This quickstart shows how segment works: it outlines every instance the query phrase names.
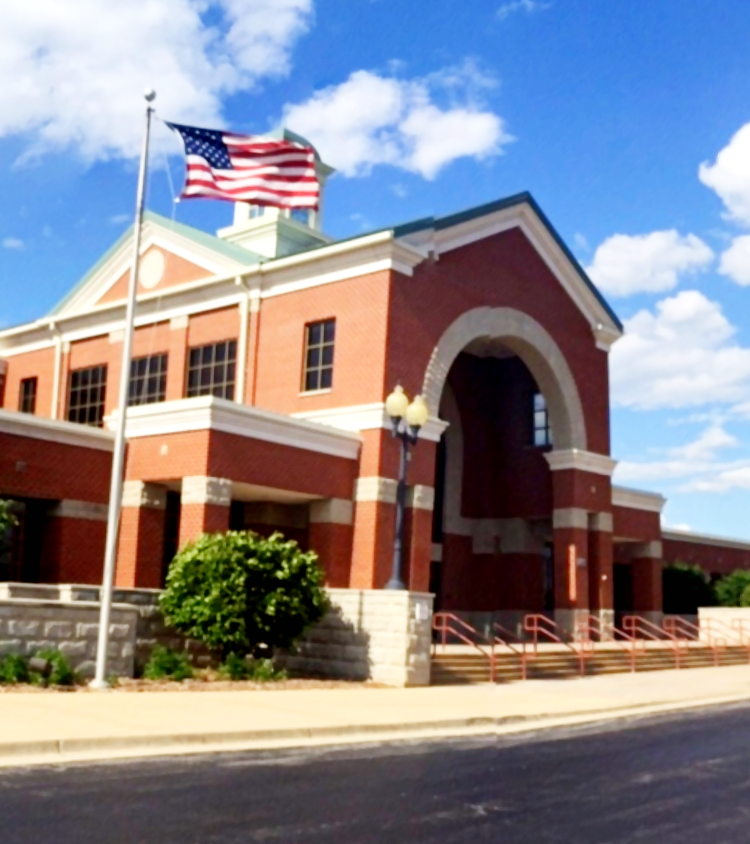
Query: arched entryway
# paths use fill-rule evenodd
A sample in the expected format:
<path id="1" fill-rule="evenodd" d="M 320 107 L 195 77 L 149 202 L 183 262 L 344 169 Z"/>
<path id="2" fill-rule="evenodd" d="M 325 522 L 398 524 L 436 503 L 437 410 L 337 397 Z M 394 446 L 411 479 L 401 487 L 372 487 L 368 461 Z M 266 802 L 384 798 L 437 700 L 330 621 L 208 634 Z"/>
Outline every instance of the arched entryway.
<path id="1" fill-rule="evenodd" d="M 567 361 L 549 333 L 531 317 L 510 308 L 479 308 L 462 315 L 446 331 L 432 354 L 422 390 L 431 406 L 439 409 L 439 417 L 448 424 L 439 447 L 436 470 L 431 585 L 439 609 L 472 613 L 476 623 L 483 627 L 488 612 L 507 626 L 516 627 L 526 612 L 568 612 L 571 606 L 589 607 L 588 595 L 578 595 L 578 568 L 587 566 L 588 541 L 585 535 L 574 549 L 573 589 L 560 578 L 571 574 L 553 551 L 562 511 L 555 512 L 555 477 L 548 459 L 553 450 L 567 454 L 585 454 L 587 444 L 585 420 L 580 395 Z M 567 519 L 574 508 L 563 508 Z M 589 591 L 584 572 L 583 591 Z M 588 530 L 588 521 L 578 529 Z"/>

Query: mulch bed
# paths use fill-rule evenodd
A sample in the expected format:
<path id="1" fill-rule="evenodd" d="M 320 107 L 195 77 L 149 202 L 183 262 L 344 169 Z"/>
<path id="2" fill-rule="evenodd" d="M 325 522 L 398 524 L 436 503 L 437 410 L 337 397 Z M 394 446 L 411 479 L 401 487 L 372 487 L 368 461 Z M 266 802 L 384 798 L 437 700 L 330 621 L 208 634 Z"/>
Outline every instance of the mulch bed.
<path id="1" fill-rule="evenodd" d="M 155 680 L 120 678 L 111 691 L 122 693 L 221 691 L 269 691 L 292 690 L 340 689 L 386 688 L 384 684 L 367 681 L 344 681 L 298 678 L 275 681 L 260 682 L 254 681 L 231 681 L 220 679 L 218 672 L 208 669 L 197 671 L 194 678 L 178 682 L 165 679 Z M 46 688 L 29 684 L 8 685 L 0 684 L 0 693 L 95 693 L 85 685 L 69 686 L 53 686 Z"/>

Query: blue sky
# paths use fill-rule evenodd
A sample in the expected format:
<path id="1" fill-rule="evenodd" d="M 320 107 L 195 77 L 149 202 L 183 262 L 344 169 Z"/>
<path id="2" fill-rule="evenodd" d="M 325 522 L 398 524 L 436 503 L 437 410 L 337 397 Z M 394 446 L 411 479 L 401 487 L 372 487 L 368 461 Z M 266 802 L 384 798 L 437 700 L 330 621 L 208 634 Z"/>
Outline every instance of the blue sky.
<path id="1" fill-rule="evenodd" d="M 750 538 L 750 289 L 750 127 L 750 16 L 743 0 L 497 0 L 438 0 L 397 3 L 380 0 L 131 0 L 127 5 L 98 0 L 4 0 L 0 14 L 0 75 L 14 81 L 0 90 L 0 325 L 19 323 L 45 313 L 117 238 L 131 218 L 143 87 L 156 87 L 158 111 L 166 118 L 251 132 L 267 130 L 285 117 L 290 127 L 307 135 L 340 172 L 329 184 L 325 229 L 337 237 L 431 214 L 447 213 L 529 189 L 625 322 L 629 334 L 612 349 L 613 455 L 621 460 L 615 481 L 667 494 L 666 522 L 700 531 Z M 210 231 L 230 222 L 231 206 L 213 202 L 173 203 L 166 165 L 179 184 L 182 164 L 167 130 L 157 126 L 149 190 L 149 207 Z"/>

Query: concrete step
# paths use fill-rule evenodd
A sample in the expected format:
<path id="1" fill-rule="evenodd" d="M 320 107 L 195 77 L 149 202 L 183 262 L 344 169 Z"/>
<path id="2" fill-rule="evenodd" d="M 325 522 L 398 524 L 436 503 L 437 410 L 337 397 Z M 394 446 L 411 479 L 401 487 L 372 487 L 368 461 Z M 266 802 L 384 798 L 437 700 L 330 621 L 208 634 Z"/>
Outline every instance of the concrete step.
<path id="1" fill-rule="evenodd" d="M 489 660 L 477 652 L 476 654 L 436 654 L 432 661 L 432 683 L 436 685 L 481 683 L 490 681 Z M 531 679 L 555 679 L 578 676 L 580 669 L 579 657 L 571 653 L 543 652 L 527 662 L 527 676 Z M 594 675 L 627 672 L 631 670 L 630 654 L 622 650 L 598 650 L 585 658 L 585 675 Z M 666 649 L 651 649 L 638 653 L 635 667 L 638 672 L 672 669 L 676 667 L 674 650 Z M 522 679 L 521 659 L 515 654 L 501 653 L 496 655 L 496 682 L 509 682 Z M 680 666 L 684 669 L 713 666 L 717 662 L 712 649 L 691 647 L 680 652 Z M 748 654 L 746 648 L 730 647 L 719 652 L 718 665 L 738 665 L 748 663 Z"/>

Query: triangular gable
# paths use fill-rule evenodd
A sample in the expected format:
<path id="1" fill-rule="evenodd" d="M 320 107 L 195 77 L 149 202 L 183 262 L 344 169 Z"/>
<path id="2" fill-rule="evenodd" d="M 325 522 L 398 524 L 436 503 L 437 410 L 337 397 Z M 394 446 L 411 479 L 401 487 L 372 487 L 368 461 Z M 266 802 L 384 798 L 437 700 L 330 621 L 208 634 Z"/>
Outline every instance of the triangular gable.
<path id="1" fill-rule="evenodd" d="M 589 322 L 600 348 L 607 349 L 621 336 L 623 328 L 618 318 L 529 193 L 525 193 L 443 218 L 427 218 L 394 228 L 394 237 L 438 255 L 515 228 L 519 228 Z"/>
<path id="2" fill-rule="evenodd" d="M 141 237 L 141 281 L 138 288 L 138 298 L 192 282 L 238 273 L 260 262 L 260 257 L 251 251 L 146 211 Z M 132 256 L 132 226 L 49 315 L 59 316 L 85 312 L 96 307 L 126 299 Z"/>

